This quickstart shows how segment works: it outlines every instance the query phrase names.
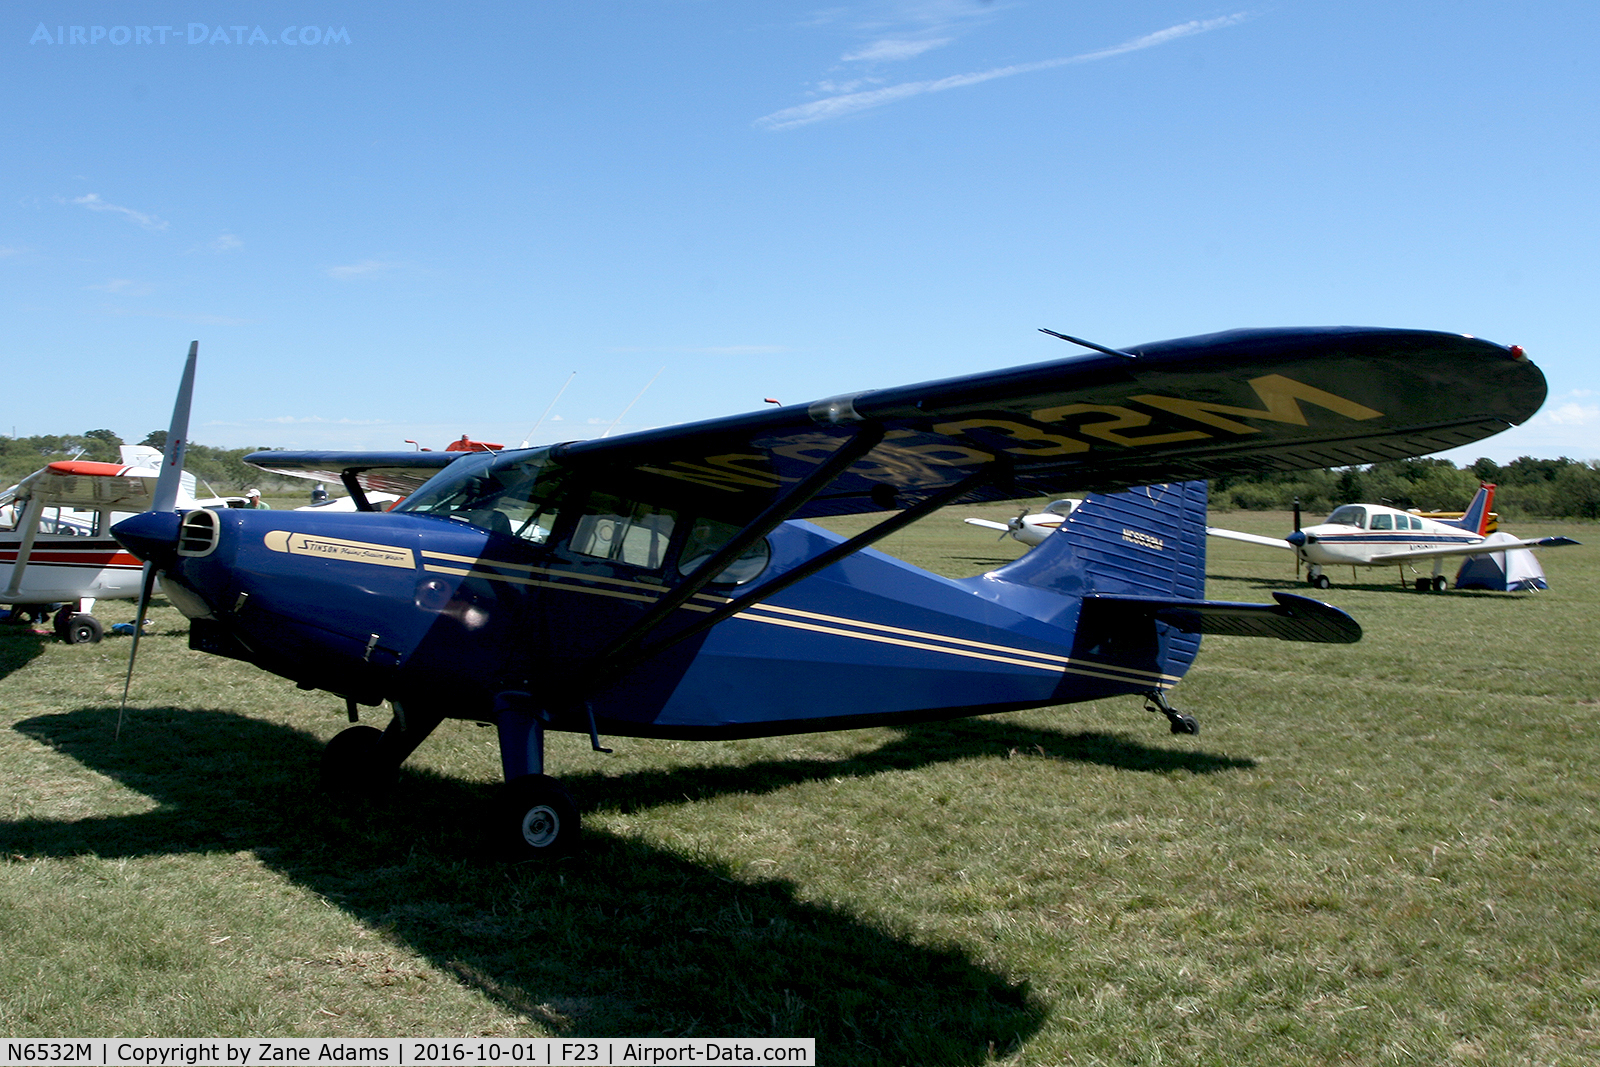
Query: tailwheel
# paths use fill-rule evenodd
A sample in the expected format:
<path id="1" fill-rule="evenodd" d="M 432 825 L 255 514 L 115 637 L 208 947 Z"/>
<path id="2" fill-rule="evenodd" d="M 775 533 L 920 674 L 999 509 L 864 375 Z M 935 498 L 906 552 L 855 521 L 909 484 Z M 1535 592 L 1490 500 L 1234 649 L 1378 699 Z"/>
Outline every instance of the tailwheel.
<path id="1" fill-rule="evenodd" d="M 323 789 L 336 795 L 369 796 L 380 793 L 394 784 L 397 770 L 380 757 L 379 747 L 383 732 L 370 726 L 358 725 L 343 730 L 328 742 L 323 751 L 320 762 L 320 775 Z"/>
<path id="2" fill-rule="evenodd" d="M 543 774 L 527 774 L 514 779 L 506 784 L 495 826 L 495 835 L 511 860 L 547 859 L 566 855 L 576 848 L 580 834 L 580 819 L 576 806 L 565 790 L 555 779 Z"/>
<path id="3" fill-rule="evenodd" d="M 1146 711 L 1163 714 L 1168 720 L 1171 733 L 1175 735 L 1199 735 L 1200 729 L 1197 720 L 1192 716 L 1179 712 L 1168 704 L 1163 693 L 1159 691 L 1152 691 L 1146 694 Z"/>

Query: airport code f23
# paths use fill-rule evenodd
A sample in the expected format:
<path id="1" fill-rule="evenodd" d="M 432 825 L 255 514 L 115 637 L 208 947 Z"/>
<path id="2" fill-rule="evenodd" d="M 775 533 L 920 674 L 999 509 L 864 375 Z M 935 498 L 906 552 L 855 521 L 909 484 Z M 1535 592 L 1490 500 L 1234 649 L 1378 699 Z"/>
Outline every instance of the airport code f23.
<path id="1" fill-rule="evenodd" d="M 315 25 L 287 26 L 272 36 L 260 26 L 217 24 L 190 22 L 184 27 L 169 25 L 143 26 L 102 26 L 58 25 L 52 28 L 40 22 L 29 39 L 29 45 L 164 45 L 173 44 L 317 46 L 352 43 L 347 28 Z"/>

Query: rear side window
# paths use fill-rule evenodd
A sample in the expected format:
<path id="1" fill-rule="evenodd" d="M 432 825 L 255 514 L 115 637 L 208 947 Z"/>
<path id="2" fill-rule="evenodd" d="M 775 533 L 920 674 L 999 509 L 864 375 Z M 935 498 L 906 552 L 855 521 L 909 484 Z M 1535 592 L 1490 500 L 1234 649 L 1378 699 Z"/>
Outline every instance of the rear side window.
<path id="1" fill-rule="evenodd" d="M 610 494 L 597 492 L 591 494 L 571 538 L 571 550 L 577 554 L 658 571 L 664 566 L 677 520 L 675 512 L 632 501 Z"/>
<path id="2" fill-rule="evenodd" d="M 679 558 L 678 571 L 686 576 L 694 571 L 739 532 L 740 527 L 706 518 L 695 519 Z M 771 550 L 765 538 L 751 546 L 718 574 L 714 582 L 740 584 L 750 581 L 763 571 L 770 560 Z"/>

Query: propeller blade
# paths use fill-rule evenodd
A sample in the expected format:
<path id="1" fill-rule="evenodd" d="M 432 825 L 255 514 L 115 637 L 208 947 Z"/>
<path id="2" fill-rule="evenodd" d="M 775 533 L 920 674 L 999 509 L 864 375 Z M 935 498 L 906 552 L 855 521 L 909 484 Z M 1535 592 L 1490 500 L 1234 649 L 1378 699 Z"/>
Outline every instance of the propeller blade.
<path id="1" fill-rule="evenodd" d="M 187 435 L 199 344 L 196 340 L 191 342 L 181 379 L 163 452 L 163 460 L 149 512 L 164 512 L 176 510 L 188 440 Z M 124 688 L 116 725 L 115 738 L 119 739 L 144 622 L 158 573 L 155 561 L 148 559 L 144 562 L 141 588 Z"/>
<path id="2" fill-rule="evenodd" d="M 191 342 L 182 376 L 165 445 L 163 460 L 150 510 L 155 511 L 175 510 L 188 441 L 187 435 L 198 348 L 198 340 Z"/>
<path id="3" fill-rule="evenodd" d="M 132 638 L 129 661 L 125 678 L 125 683 L 113 740 L 119 740 L 121 728 L 134 670 L 134 666 L 147 610 L 153 593 L 153 588 L 158 574 L 154 562 L 146 561 L 143 567 L 143 578 Z"/>
<path id="4" fill-rule="evenodd" d="M 1293 501 L 1294 532 L 1299 532 L 1302 527 L 1301 500 L 1296 496 Z M 1295 554 L 1295 580 L 1299 580 L 1301 573 L 1301 554 L 1297 547 Z"/>

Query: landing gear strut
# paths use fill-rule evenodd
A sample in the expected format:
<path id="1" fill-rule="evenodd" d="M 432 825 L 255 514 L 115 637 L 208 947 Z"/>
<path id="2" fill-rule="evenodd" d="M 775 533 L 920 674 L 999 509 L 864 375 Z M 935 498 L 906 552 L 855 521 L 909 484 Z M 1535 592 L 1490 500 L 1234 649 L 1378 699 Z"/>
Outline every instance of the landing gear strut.
<path id="1" fill-rule="evenodd" d="M 1145 710 L 1162 714 L 1168 719 L 1171 733 L 1175 735 L 1185 734 L 1193 736 L 1200 732 L 1199 724 L 1192 716 L 1178 712 L 1168 704 L 1163 693 L 1159 691 L 1151 691 L 1145 694 L 1146 700 Z"/>

